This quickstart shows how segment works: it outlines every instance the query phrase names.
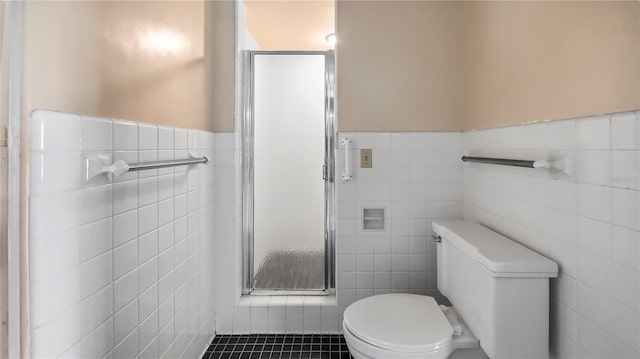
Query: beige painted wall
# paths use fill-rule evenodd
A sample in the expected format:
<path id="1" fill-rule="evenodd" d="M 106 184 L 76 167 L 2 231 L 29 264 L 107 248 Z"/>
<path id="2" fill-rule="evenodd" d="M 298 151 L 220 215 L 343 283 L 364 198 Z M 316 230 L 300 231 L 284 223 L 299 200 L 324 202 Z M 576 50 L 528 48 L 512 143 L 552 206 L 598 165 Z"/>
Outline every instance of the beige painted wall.
<path id="1" fill-rule="evenodd" d="M 121 2 L 104 2 L 101 17 L 104 25 L 101 29 L 101 67 L 99 73 L 101 77 L 100 111 L 114 117 L 194 128 L 207 128 L 205 113 L 205 80 L 204 33 L 204 2 Z"/>
<path id="2" fill-rule="evenodd" d="M 452 2 L 354 1 L 339 1 L 337 9 L 338 113 L 339 130 L 344 131 L 457 131 L 462 125 L 461 79 L 459 70 L 461 66 L 461 3 Z"/>
<path id="3" fill-rule="evenodd" d="M 640 2 L 469 2 L 339 1 L 337 5 L 339 124 L 342 131 L 437 131 L 482 128 L 640 108 Z M 72 2 L 30 1 L 25 4 L 25 25 L 24 106 L 26 111 L 39 108 L 217 131 L 234 131 L 234 4 L 230 1 L 149 1 Z M 164 41 L 174 44 L 164 50 L 156 48 Z"/>
<path id="4" fill-rule="evenodd" d="M 640 108 L 640 27 L 639 14 L 640 2 L 603 1 L 507 2 L 478 1 L 466 4 L 464 18 L 464 89 L 465 109 L 463 130 L 497 127 L 535 121 L 552 120 L 636 109 Z"/>
<path id="5" fill-rule="evenodd" d="M 526 122 L 551 120 L 636 109 L 640 108 L 640 2 L 603 1 L 597 2 L 575 1 L 534 2 L 477 1 L 473 2 L 338 1 L 338 64 L 339 126 L 341 131 L 427 131 L 464 130 L 512 125 Z"/>
<path id="6" fill-rule="evenodd" d="M 334 47 L 326 41 L 326 36 L 335 32 L 335 0 L 299 0 L 295 1 L 267 0 L 243 0 L 245 7 L 246 26 L 259 44 L 262 50 L 326 50 Z"/>
<path id="7" fill-rule="evenodd" d="M 208 87 L 206 93 L 210 94 L 211 101 L 207 102 L 209 106 L 207 110 L 209 120 L 208 127 L 210 131 L 221 132 L 233 132 L 235 128 L 235 56 L 236 52 L 235 37 L 235 5 L 233 1 L 206 1 L 207 16 L 206 21 L 206 31 L 207 37 L 205 49 L 211 75 L 206 82 Z"/>
<path id="8" fill-rule="evenodd" d="M 100 41 L 94 41 L 101 37 L 100 22 L 101 3 L 79 2 L 46 2 L 34 1 L 25 3 L 24 9 L 23 58 L 23 107 L 29 110 L 41 108 L 87 114 L 99 114 L 101 87 L 100 60 L 101 54 Z"/>
<path id="9" fill-rule="evenodd" d="M 232 2 L 180 1 L 30 1 L 25 3 L 24 76 L 23 105 L 26 111 L 46 109 L 207 130 L 218 128 L 214 123 L 233 122 L 234 22 Z M 208 24 L 205 29 L 205 15 Z"/>

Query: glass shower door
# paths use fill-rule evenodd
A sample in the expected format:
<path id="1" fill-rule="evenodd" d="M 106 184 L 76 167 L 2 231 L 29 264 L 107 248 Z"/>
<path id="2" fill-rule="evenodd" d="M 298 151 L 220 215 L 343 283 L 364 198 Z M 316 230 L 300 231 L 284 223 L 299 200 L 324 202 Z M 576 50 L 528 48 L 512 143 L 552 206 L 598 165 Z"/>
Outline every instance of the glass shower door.
<path id="1" fill-rule="evenodd" d="M 255 52 L 252 59 L 253 145 L 252 231 L 250 235 L 253 247 L 249 265 L 252 277 L 251 289 L 258 290 L 310 291 L 326 289 L 326 228 L 325 223 L 327 174 L 326 121 L 326 53 L 265 53 Z"/>

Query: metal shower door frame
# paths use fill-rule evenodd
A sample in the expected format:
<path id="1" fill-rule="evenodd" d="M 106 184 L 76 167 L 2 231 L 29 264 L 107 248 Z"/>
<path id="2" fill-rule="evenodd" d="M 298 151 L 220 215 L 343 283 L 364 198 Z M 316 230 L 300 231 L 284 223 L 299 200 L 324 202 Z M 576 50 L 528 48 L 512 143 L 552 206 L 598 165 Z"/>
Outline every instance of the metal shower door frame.
<path id="1" fill-rule="evenodd" d="M 241 118 L 240 122 L 242 201 L 242 294 L 247 295 L 328 295 L 335 293 L 335 249 L 336 227 L 336 202 L 335 173 L 337 130 L 335 111 L 335 54 L 334 50 L 322 51 L 247 51 L 242 51 L 241 58 L 242 74 L 241 85 Z M 324 234 L 325 258 L 324 282 L 326 287 L 322 290 L 303 290 L 299 291 L 283 290 L 254 290 L 253 286 L 254 280 L 254 220 L 254 106 L 255 102 L 254 93 L 254 76 L 255 64 L 254 60 L 256 55 L 323 55 L 325 59 L 325 184 Z"/>

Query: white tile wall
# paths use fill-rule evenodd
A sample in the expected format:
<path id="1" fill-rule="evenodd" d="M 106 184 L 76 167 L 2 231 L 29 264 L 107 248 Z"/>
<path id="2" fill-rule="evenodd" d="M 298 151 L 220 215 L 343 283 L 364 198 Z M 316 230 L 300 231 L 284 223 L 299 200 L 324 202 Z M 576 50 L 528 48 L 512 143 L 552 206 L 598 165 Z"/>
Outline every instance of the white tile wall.
<path id="1" fill-rule="evenodd" d="M 462 142 L 466 153 L 511 158 L 570 158 L 573 162 L 571 174 L 466 163 L 463 170 L 464 218 L 477 220 L 556 260 L 560 267 L 560 276 L 552 281 L 551 316 L 551 350 L 557 358 L 640 358 L 640 244 L 640 146 L 640 120 L 638 112 L 617 114 L 463 133 Z"/>
<path id="2" fill-rule="evenodd" d="M 462 169 L 459 158 L 462 154 L 461 133 L 359 133 L 340 133 L 340 139 L 347 137 L 352 139 L 351 163 L 354 178 L 348 182 L 338 180 L 337 273 L 338 305 L 340 314 L 354 301 L 371 295 L 396 292 L 436 295 L 436 255 L 434 243 L 431 239 L 431 220 L 446 218 L 460 218 L 462 214 L 462 199 L 461 195 Z M 364 230 L 362 209 L 367 207 L 385 207 L 385 230 Z M 360 149 L 373 149 L 373 168 L 360 168 Z M 343 151 L 340 151 L 337 173 L 344 172 Z"/>
<path id="3" fill-rule="evenodd" d="M 32 113 L 30 230 L 31 234 L 31 353 L 33 357 L 126 358 L 195 358 L 200 356 L 214 332 L 216 295 L 213 186 L 215 178 L 215 166 L 182 167 L 129 173 L 114 179 L 104 174 L 86 182 L 84 158 L 91 155 L 104 154 L 127 161 L 184 158 L 189 154 L 214 156 L 215 134 L 45 111 Z"/>
<path id="4" fill-rule="evenodd" d="M 373 148 L 373 169 L 353 168 L 354 177 L 352 182 L 338 182 L 337 297 L 318 304 L 298 297 L 241 298 L 240 197 L 237 139 L 235 134 L 217 134 L 216 191 L 216 234 L 218 241 L 218 333 L 340 331 L 343 309 L 355 300 L 378 293 L 409 292 L 434 295 L 436 260 L 430 226 L 432 219 L 462 217 L 477 220 L 558 261 L 561 275 L 552 281 L 551 316 L 551 348 L 556 357 L 637 358 L 640 347 L 640 234 L 640 120 L 635 112 L 583 119 L 559 121 L 463 133 L 340 133 L 353 139 L 353 160 L 357 164 L 359 148 Z M 568 174 L 467 163 L 462 169 L 459 158 L 463 153 L 489 156 L 556 160 L 569 159 Z M 366 231 L 361 228 L 362 210 L 364 206 L 384 207 L 387 212 L 386 231 Z M 336 172 L 341 174 L 343 161 L 341 151 Z"/>
<path id="5" fill-rule="evenodd" d="M 337 273 L 337 297 L 241 297 L 240 197 L 237 138 L 235 134 L 216 134 L 217 155 L 216 172 L 216 232 L 218 243 L 218 303 L 217 332 L 222 333 L 286 333 L 340 332 L 342 314 L 347 305 L 360 298 L 380 293 L 395 292 L 434 294 L 436 261 L 434 244 L 430 240 L 432 218 L 461 218 L 461 195 L 462 171 L 459 159 L 461 155 L 461 134 L 454 133 L 341 133 L 339 137 L 350 136 L 353 140 L 352 159 L 360 159 L 357 150 L 370 147 L 373 151 L 373 169 L 353 169 L 353 180 L 349 182 L 337 181 L 338 202 Z M 360 226 L 363 206 L 385 207 L 387 216 L 386 229 L 382 231 L 365 231 Z M 343 171 L 343 158 L 340 150 L 337 168 L 338 175 Z"/>
<path id="6" fill-rule="evenodd" d="M 220 333 L 233 333 L 234 311 L 241 294 L 241 241 L 240 237 L 241 213 L 241 205 L 239 156 L 237 136 L 233 133 L 216 133 L 216 155 L 214 162 L 216 170 L 215 183 L 215 234 L 217 245 L 216 257 L 218 314 L 216 320 L 216 331 Z M 241 326 L 238 321 L 236 332 L 240 332 L 240 328 L 245 329 L 249 327 L 244 319 Z"/>

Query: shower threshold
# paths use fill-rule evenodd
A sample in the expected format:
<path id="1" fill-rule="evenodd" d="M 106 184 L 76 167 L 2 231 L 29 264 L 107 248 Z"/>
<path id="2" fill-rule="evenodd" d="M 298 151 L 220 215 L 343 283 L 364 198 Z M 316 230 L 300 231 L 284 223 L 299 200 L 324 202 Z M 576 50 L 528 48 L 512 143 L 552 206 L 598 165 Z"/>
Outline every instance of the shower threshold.
<path id="1" fill-rule="evenodd" d="M 236 305 L 239 306 L 244 307 L 248 306 L 257 307 L 263 306 L 268 307 L 303 306 L 324 307 L 336 307 L 337 303 L 335 294 L 323 295 L 283 295 L 285 294 L 277 295 L 245 295 L 241 296 Z"/>
<path id="2" fill-rule="evenodd" d="M 290 290 L 292 291 L 286 290 L 254 290 L 248 295 L 257 296 L 328 296 L 336 294 L 332 291 L 322 290 L 306 290 L 302 291 Z"/>

